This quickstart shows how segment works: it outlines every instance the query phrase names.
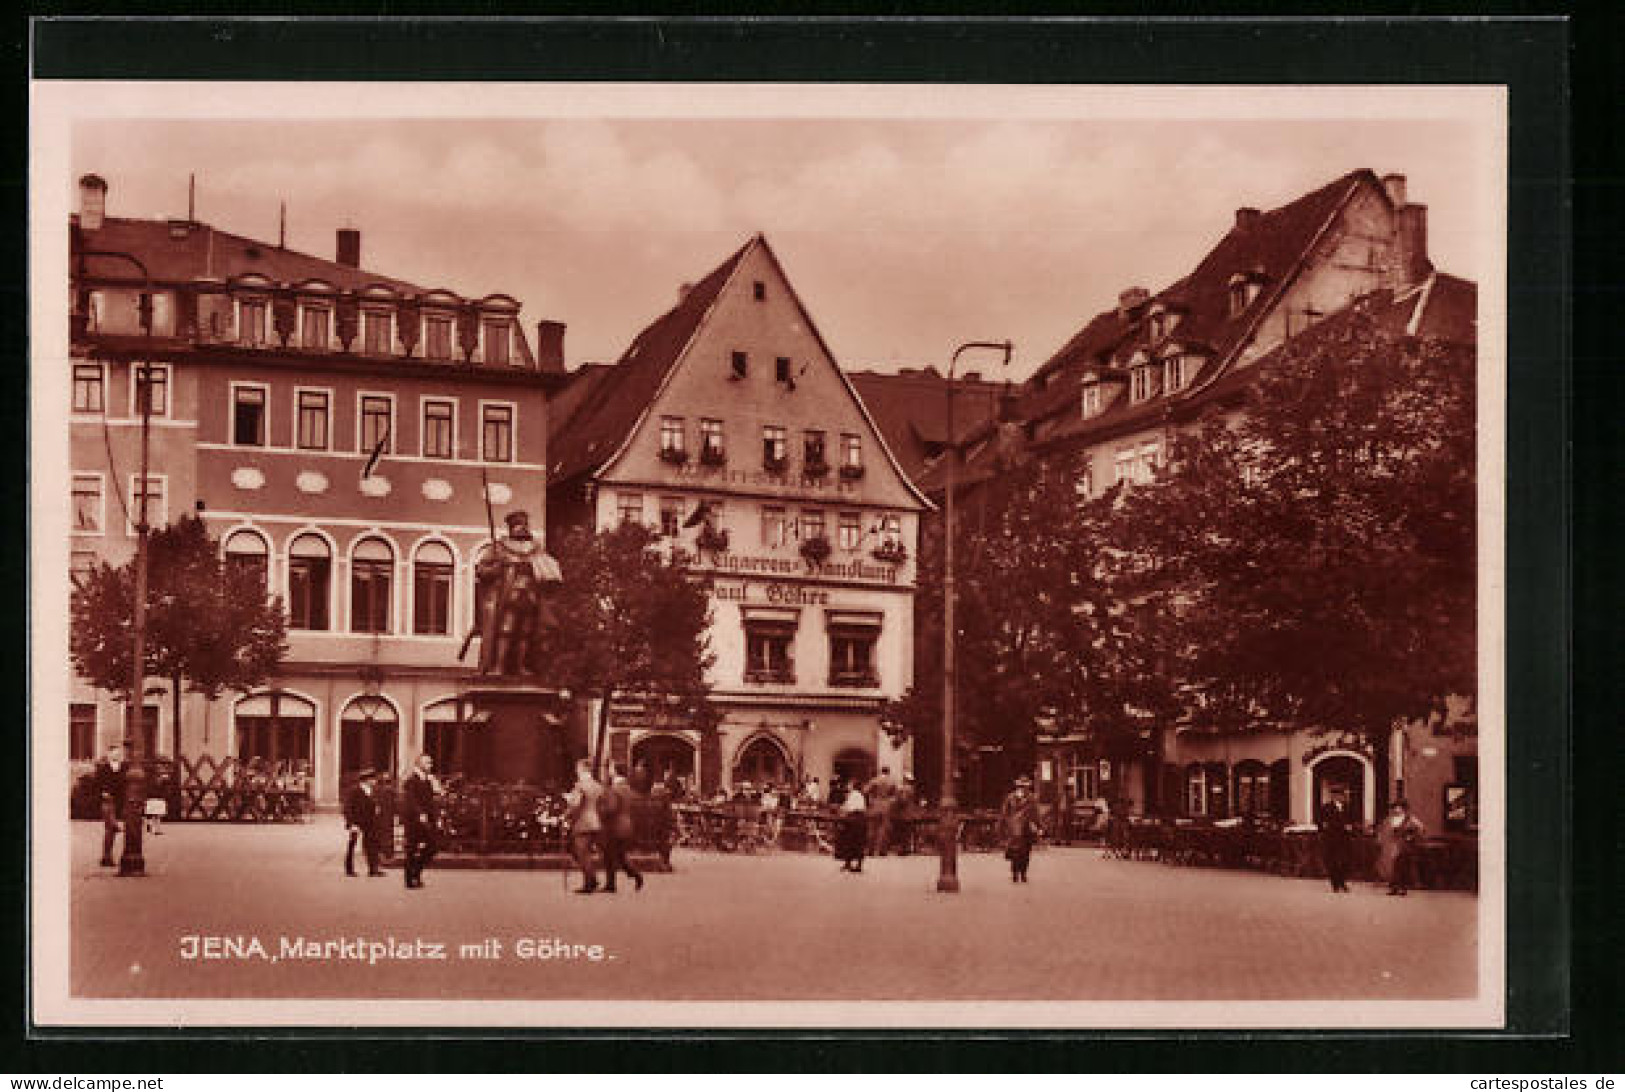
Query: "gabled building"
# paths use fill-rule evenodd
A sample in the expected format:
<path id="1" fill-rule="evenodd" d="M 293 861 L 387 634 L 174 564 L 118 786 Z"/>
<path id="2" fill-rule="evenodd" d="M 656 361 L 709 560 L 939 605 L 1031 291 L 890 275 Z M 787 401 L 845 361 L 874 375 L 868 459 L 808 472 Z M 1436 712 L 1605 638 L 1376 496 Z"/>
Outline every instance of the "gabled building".
<path id="1" fill-rule="evenodd" d="M 208 703 L 186 694 L 177 725 L 165 680 L 150 679 L 148 754 L 256 760 L 308 769 L 318 802 L 336 801 L 342 777 L 366 766 L 397 770 L 423 749 L 454 773 L 472 760 L 460 707 L 458 650 L 473 621 L 473 564 L 489 533 L 485 485 L 497 512 L 526 507 L 539 524 L 545 508 L 547 389 L 562 377 L 562 324 L 542 323 L 536 355 L 519 324 L 519 301 L 504 295 L 470 298 L 365 271 L 358 229 L 338 229 L 334 259 L 324 259 L 185 219 L 131 219 L 106 215 L 107 182 L 92 174 L 81 180 L 81 208 L 70 224 L 73 566 L 129 560 L 135 548 L 131 520 L 138 498 L 140 413 L 131 364 L 152 362 L 149 523 L 156 527 L 194 511 L 221 541 L 229 562 L 253 568 L 288 610 L 291 652 L 279 675 L 258 692 Z M 120 704 L 76 681 L 69 710 L 72 758 L 87 761 L 123 734 Z M 151 333 L 141 323 L 141 296 L 150 298 Z"/>
<path id="2" fill-rule="evenodd" d="M 1018 396 L 965 437 L 958 479 L 967 521 L 976 519 L 978 492 L 1014 458 L 1084 456 L 1083 489 L 1094 496 L 1117 484 L 1147 481 L 1166 457 L 1172 434 L 1214 414 L 1240 414 L 1247 386 L 1279 348 L 1362 300 L 1375 304 L 1394 331 L 1476 345 L 1476 290 L 1474 284 L 1435 270 L 1428 256 L 1426 207 L 1409 201 L 1404 176 L 1356 170 L 1275 210 L 1237 209 L 1232 227 L 1187 275 L 1155 293 L 1135 286 L 1121 292 L 1116 305 L 1093 316 L 1033 374 Z M 1132 801 L 1134 811 L 1220 818 L 1251 812 L 1306 823 L 1334 785 L 1348 792 L 1357 813 L 1371 821 L 1378 793 L 1372 756 L 1307 733 L 1218 735 L 1194 725 L 1161 725 L 1161 748 L 1107 755 L 1086 737 L 1050 738 L 1039 770 L 1041 789 L 1049 799 L 1106 797 Z M 1420 743 L 1410 765 L 1407 791 L 1422 818 L 1435 830 L 1447 825 L 1443 800 L 1477 791 L 1472 741 L 1443 735 Z M 940 495 L 943 479 L 939 458 L 918 479 L 929 495 Z M 1162 754 L 1160 769 L 1148 755 Z"/>
<path id="3" fill-rule="evenodd" d="M 695 284 L 683 287 L 675 305 L 638 334 L 616 365 L 581 368 L 555 400 L 549 480 L 550 526 L 606 529 L 627 521 L 655 527 L 709 584 L 712 599 L 713 699 L 722 712 L 719 770 L 700 769 L 701 745 L 697 732 L 656 730 L 635 706 L 610 710 L 608 749 L 613 761 L 647 761 L 653 774 L 669 771 L 709 784 L 792 783 L 803 777 L 867 776 L 883 765 L 902 773 L 910 756 L 893 746 L 880 721 L 881 702 L 901 694 L 911 682 L 916 542 L 919 516 L 928 504 L 908 479 L 825 343 L 765 238 L 759 234 Z"/>

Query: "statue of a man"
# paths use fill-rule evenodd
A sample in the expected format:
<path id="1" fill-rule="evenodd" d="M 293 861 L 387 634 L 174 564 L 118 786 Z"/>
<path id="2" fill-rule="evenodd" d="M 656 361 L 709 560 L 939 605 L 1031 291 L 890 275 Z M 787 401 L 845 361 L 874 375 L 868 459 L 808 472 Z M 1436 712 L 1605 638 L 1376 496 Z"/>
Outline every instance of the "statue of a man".
<path id="1" fill-rule="evenodd" d="M 506 515 L 507 536 L 497 539 L 476 567 L 479 613 L 477 630 L 481 638 L 479 673 L 483 675 L 516 676 L 533 672 L 532 653 L 539 632 L 556 624 L 547 600 L 564 578 L 557 562 L 531 534 L 527 512 L 516 511 Z"/>

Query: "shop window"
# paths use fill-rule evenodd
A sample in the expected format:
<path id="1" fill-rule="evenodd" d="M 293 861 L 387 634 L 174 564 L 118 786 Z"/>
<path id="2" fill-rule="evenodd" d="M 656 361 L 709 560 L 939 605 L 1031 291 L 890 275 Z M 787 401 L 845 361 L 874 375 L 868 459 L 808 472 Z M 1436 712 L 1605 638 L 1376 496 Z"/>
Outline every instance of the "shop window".
<path id="1" fill-rule="evenodd" d="M 234 386 L 232 391 L 233 405 L 232 421 L 233 425 L 232 441 L 235 445 L 264 447 L 267 442 L 267 430 L 266 413 L 267 391 L 263 386 Z"/>
<path id="2" fill-rule="evenodd" d="M 329 629 L 329 610 L 331 567 L 331 556 L 326 541 L 315 535 L 302 535 L 291 543 L 288 567 L 288 605 L 290 627 L 297 630 L 325 631 Z"/>
<path id="3" fill-rule="evenodd" d="M 438 399 L 430 399 L 423 402 L 423 421 L 422 454 L 425 458 L 451 459 L 454 453 L 454 433 L 455 407 L 452 402 Z"/>
<path id="4" fill-rule="evenodd" d="M 446 545 L 436 542 L 424 543 L 417 551 L 413 566 L 413 633 L 421 635 L 445 635 L 450 634 L 452 599 L 452 585 L 455 566 L 453 555 Z"/>
<path id="5" fill-rule="evenodd" d="M 362 395 L 360 402 L 360 451 L 368 453 L 377 452 L 387 455 L 392 449 L 393 398 L 385 395 Z"/>
<path id="6" fill-rule="evenodd" d="M 75 474 L 72 481 L 73 533 L 83 535 L 100 535 L 104 532 L 105 504 L 102 477 L 98 474 Z"/>
<path id="7" fill-rule="evenodd" d="M 393 563 L 393 554 L 388 545 L 379 539 L 371 538 L 358 543 L 351 556 L 351 631 L 363 633 L 386 633 L 390 631 L 390 609 Z"/>
<path id="8" fill-rule="evenodd" d="M 103 413 L 105 409 L 105 369 L 101 364 L 75 364 L 72 370 L 72 413 Z"/>
<path id="9" fill-rule="evenodd" d="M 299 390 L 296 395 L 297 410 L 296 429 L 296 443 L 299 448 L 307 450 L 326 450 L 329 444 L 330 398 L 329 392 L 321 391 Z"/>
<path id="10" fill-rule="evenodd" d="M 514 406 L 507 404 L 489 404 L 482 407 L 482 457 L 486 462 L 510 463 L 514 457 Z"/>
<path id="11" fill-rule="evenodd" d="M 98 714 L 97 705 L 90 703 L 70 703 L 69 715 L 69 756 L 71 761 L 90 761 L 96 758 L 96 742 L 98 722 Z"/>

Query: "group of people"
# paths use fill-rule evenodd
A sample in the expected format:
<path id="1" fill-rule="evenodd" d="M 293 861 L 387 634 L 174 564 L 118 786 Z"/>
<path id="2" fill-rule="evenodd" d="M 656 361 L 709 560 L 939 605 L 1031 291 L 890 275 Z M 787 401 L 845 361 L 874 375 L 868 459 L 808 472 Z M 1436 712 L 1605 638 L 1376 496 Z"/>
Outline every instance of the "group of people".
<path id="1" fill-rule="evenodd" d="M 836 834 L 833 851 L 844 872 L 861 872 L 865 855 L 883 856 L 895 849 L 904 854 L 912 847 L 911 823 L 916 797 L 913 778 L 907 774 L 900 780 L 894 778 L 889 767 L 883 768 L 864 785 L 855 778 L 849 780 L 838 778 L 832 783 L 829 800 L 836 813 Z"/>
<path id="2" fill-rule="evenodd" d="M 1378 875 L 1386 881 L 1388 896 L 1404 896 L 1417 881 L 1418 866 L 1426 828 L 1411 812 L 1407 801 L 1402 798 L 1392 801 L 1388 814 L 1377 826 L 1378 857 L 1376 862 Z M 1323 865 L 1331 890 L 1336 893 L 1349 893 L 1348 880 L 1353 862 L 1353 838 L 1359 826 L 1350 814 L 1346 796 L 1335 793 L 1322 807 L 1317 824 Z"/>

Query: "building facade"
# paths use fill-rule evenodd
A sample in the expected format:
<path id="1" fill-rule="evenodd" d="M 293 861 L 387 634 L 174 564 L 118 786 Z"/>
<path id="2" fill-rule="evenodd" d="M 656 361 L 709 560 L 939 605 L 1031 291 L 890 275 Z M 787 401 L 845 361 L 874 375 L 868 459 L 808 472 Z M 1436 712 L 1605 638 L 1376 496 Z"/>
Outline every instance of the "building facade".
<path id="1" fill-rule="evenodd" d="M 707 583 L 712 599 L 712 700 L 720 710 L 720 769 L 702 769 L 702 742 L 696 731 L 656 729 L 635 706 L 610 710 L 607 753 L 616 761 L 646 761 L 654 774 L 671 771 L 705 786 L 797 782 L 803 777 L 868 776 L 884 765 L 901 774 L 909 765 L 908 749 L 896 747 L 880 721 L 881 704 L 911 684 L 915 543 L 924 500 L 908 481 L 822 339 L 765 239 L 758 235 L 698 283 L 684 287 L 676 306 L 640 333 L 617 365 L 580 369 L 554 403 L 555 432 L 549 478 L 552 526 L 606 529 L 629 520 L 655 528 Z"/>
<path id="2" fill-rule="evenodd" d="M 503 294 L 476 299 L 376 275 L 360 268 L 360 231 L 338 230 L 334 260 L 320 259 L 192 221 L 107 217 L 105 181 L 87 175 L 72 225 L 72 565 L 126 562 L 134 553 L 133 517 L 140 490 L 140 417 L 132 369 L 146 362 L 152 375 L 148 523 L 156 529 L 187 512 L 201 517 L 231 563 L 254 568 L 288 613 L 290 652 L 276 676 L 254 692 L 209 702 L 185 693 L 177 719 L 167 681 L 149 679 L 149 752 L 189 760 L 257 759 L 309 771 L 317 802 L 334 802 L 344 777 L 367 765 L 395 772 L 425 749 L 454 771 L 472 761 L 471 724 L 459 698 L 468 672 L 458 655 L 473 621 L 473 567 L 489 536 L 489 515 L 524 507 L 540 527 L 544 515 L 548 388 L 562 373 L 562 325 L 542 323 L 539 361 L 519 324 L 519 302 Z M 70 706 L 71 758 L 83 763 L 123 736 L 123 705 L 76 679 Z M 151 333 L 141 323 L 142 295 L 150 298 Z"/>

